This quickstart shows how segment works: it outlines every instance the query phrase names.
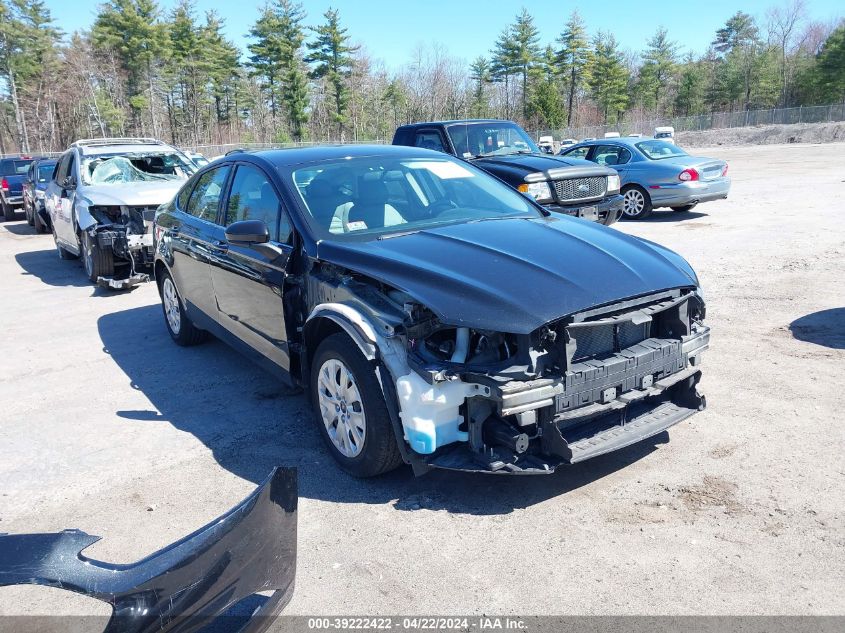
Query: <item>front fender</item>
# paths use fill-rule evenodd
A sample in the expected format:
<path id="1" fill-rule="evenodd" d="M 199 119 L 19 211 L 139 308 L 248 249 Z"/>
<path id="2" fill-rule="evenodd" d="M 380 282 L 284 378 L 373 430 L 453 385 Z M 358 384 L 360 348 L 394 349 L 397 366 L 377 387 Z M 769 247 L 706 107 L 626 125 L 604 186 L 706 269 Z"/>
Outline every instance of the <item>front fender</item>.
<path id="1" fill-rule="evenodd" d="M 369 320 L 357 309 L 347 304 L 341 303 L 324 303 L 316 306 L 311 312 L 305 323 L 305 328 L 317 318 L 325 318 L 331 320 L 345 331 L 361 350 L 365 357 L 371 361 L 375 359 L 377 350 L 376 346 L 377 340 L 375 329 Z"/>

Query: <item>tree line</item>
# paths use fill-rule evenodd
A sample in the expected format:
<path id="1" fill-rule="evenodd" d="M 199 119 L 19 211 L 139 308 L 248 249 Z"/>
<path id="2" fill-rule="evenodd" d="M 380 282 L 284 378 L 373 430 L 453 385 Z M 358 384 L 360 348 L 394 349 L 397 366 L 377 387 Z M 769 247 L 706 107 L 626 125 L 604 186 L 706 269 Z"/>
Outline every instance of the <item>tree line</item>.
<path id="1" fill-rule="evenodd" d="M 591 31 L 575 10 L 553 42 L 543 44 L 533 16 L 524 8 L 502 31 L 492 47 L 470 62 L 453 57 L 443 45 L 417 45 L 404 66 L 390 69 L 347 32 L 338 9 L 329 9 L 314 21 L 295 0 L 270 0 L 259 12 L 243 51 L 225 36 L 223 20 L 213 10 L 198 16 L 193 0 L 182 0 L 168 12 L 155 0 L 110 0 L 100 6 L 90 29 L 65 35 L 55 24 L 44 0 L 0 0 L 0 153 L 61 150 L 78 137 L 143 135 L 158 137 L 181 145 L 347 141 L 389 139 L 396 125 L 419 120 L 479 117 L 511 118 L 532 129 L 549 129 L 725 111 L 845 102 L 845 20 L 824 23 L 809 20 L 803 0 L 787 0 L 759 18 L 737 10 L 713 36 L 712 43 L 704 54 L 681 53 L 681 46 L 660 26 L 639 51 L 624 50 L 610 30 Z"/>

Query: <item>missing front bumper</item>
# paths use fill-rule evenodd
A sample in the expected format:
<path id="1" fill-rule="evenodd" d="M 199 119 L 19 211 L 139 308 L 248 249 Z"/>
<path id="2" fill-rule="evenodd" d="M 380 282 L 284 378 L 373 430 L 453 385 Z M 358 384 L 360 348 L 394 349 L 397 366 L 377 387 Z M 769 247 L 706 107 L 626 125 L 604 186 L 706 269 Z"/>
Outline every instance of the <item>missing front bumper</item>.
<path id="1" fill-rule="evenodd" d="M 45 534 L 0 535 L 0 586 L 30 584 L 58 587 L 104 601 L 114 609 L 104 633 L 196 632 L 224 618 L 222 630 L 246 632 L 265 631 L 292 596 L 294 587 L 297 541 L 297 481 L 295 469 L 278 468 L 246 499 L 227 513 L 185 538 L 134 564 L 118 565 L 88 559 L 81 553 L 100 538 L 77 530 Z M 227 615 L 229 609 L 256 594 L 273 590 L 273 594 L 253 610 L 248 618 Z"/>
<path id="2" fill-rule="evenodd" d="M 136 286 L 150 281 L 150 275 L 143 273 L 134 273 L 125 278 L 117 278 L 100 276 L 97 280 L 97 284 L 104 288 L 119 290 L 131 289 Z"/>

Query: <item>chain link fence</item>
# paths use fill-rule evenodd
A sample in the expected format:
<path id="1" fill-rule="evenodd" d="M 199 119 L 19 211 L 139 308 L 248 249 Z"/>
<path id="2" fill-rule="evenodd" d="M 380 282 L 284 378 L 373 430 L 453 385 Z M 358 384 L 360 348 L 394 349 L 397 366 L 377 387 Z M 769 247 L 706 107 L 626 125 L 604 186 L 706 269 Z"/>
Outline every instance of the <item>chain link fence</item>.
<path id="1" fill-rule="evenodd" d="M 208 158 L 214 158 L 223 155 L 234 150 L 255 150 L 278 149 L 311 147 L 338 143 L 334 142 L 300 141 L 302 142 L 276 143 L 239 143 L 219 144 L 189 145 L 181 146 L 181 148 L 188 151 L 200 153 Z M 381 138 L 376 140 L 358 141 L 347 141 L 342 144 L 384 144 L 387 142 Z"/>
<path id="2" fill-rule="evenodd" d="M 623 135 L 640 133 L 651 136 L 657 126 L 671 126 L 678 132 L 782 124 L 817 123 L 840 121 L 845 121 L 845 104 L 817 106 L 803 106 L 788 108 L 726 112 L 684 117 L 624 121 L 618 124 L 578 127 L 539 131 L 538 135 L 552 135 L 557 140 L 568 138 L 582 139 L 587 138 L 602 138 L 606 132 L 618 132 Z"/>

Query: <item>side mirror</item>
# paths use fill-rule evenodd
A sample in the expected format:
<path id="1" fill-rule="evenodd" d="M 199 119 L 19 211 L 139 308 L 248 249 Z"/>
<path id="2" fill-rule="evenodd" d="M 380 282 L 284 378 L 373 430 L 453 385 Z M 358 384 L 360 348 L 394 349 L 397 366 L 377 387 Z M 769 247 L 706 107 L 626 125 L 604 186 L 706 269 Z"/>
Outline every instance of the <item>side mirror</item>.
<path id="1" fill-rule="evenodd" d="M 70 190 L 75 189 L 75 184 L 72 177 L 68 176 L 59 184 L 63 189 Z"/>
<path id="2" fill-rule="evenodd" d="M 245 220 L 234 222 L 225 229 L 225 236 L 227 241 L 234 244 L 259 244 L 268 242 L 270 237 L 268 228 L 264 222 L 260 220 Z"/>

